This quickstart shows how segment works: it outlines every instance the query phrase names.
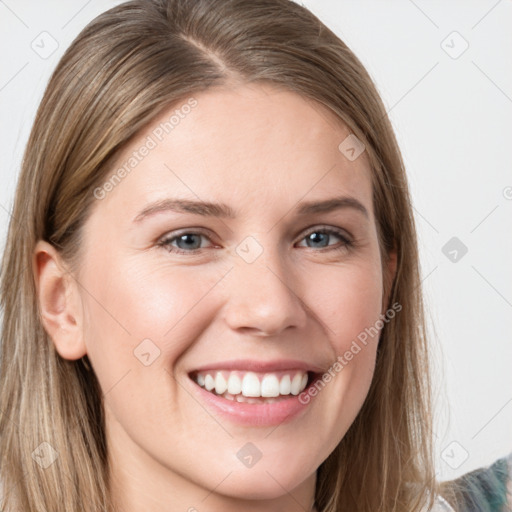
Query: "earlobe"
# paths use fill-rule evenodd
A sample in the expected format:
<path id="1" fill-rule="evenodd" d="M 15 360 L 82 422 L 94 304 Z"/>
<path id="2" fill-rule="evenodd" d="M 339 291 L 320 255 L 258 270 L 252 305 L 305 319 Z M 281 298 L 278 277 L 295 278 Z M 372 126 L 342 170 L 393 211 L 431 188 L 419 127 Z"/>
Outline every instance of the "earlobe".
<path id="1" fill-rule="evenodd" d="M 36 245 L 33 255 L 33 270 L 35 281 L 37 297 L 41 320 L 44 328 L 52 340 L 59 355 L 66 359 L 75 360 L 80 358 L 86 354 L 82 325 L 82 311 L 78 285 L 66 267 L 58 251 L 50 244 L 41 240 Z"/>

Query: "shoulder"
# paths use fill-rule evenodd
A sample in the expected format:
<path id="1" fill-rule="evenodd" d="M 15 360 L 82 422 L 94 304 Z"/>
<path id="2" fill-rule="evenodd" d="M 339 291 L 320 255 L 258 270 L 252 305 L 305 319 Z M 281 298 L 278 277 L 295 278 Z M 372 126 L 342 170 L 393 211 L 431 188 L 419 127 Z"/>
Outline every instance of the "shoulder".
<path id="1" fill-rule="evenodd" d="M 457 506 L 462 510 L 488 510 L 499 511 L 512 509 L 512 452 L 507 455 L 497 460 L 488 466 L 478 468 L 457 478 L 449 483 L 456 495 Z M 442 508 L 433 508 L 432 512 L 441 512 L 445 510 L 452 511 L 452 508 L 443 509 L 441 505 L 438 505 Z M 440 501 L 444 500 L 440 497 Z"/>
<path id="2" fill-rule="evenodd" d="M 508 506 L 512 511 L 512 452 L 506 457 L 508 474 L 507 493 L 507 502 Z"/>
<path id="3" fill-rule="evenodd" d="M 445 499 L 438 495 L 436 498 L 433 508 L 431 508 L 428 512 L 455 512 L 454 510 Z M 427 512 L 426 510 L 424 511 Z"/>
<path id="4" fill-rule="evenodd" d="M 431 508 L 429 508 L 426 505 L 420 512 L 456 512 L 453 508 L 448 502 L 447 500 L 443 498 L 440 494 L 436 494 L 434 502 Z"/>

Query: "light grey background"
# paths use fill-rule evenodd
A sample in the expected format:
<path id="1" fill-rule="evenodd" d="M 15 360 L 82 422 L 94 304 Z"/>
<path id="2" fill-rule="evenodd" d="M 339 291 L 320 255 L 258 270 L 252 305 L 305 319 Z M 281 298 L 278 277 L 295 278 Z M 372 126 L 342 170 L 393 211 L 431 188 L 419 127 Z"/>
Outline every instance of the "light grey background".
<path id="1" fill-rule="evenodd" d="M 392 0 L 310 0 L 303 3 L 346 42 L 365 65 L 377 85 L 392 120 L 407 167 L 419 233 L 423 280 L 435 361 L 437 470 L 440 479 L 452 478 L 493 461 L 512 450 L 512 349 L 511 330 L 512 308 L 512 88 L 512 0 L 451 1 Z M 47 80 L 63 52 L 80 30 L 96 15 L 121 2 L 116 1 L 0 0 L 1 73 L 0 78 L 0 152 L 1 158 L 0 221 L 3 246 L 23 149 Z"/>

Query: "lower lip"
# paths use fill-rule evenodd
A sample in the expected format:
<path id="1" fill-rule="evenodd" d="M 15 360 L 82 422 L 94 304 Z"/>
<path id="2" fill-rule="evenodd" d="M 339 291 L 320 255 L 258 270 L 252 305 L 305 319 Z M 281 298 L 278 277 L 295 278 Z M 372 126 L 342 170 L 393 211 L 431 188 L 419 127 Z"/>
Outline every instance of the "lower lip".
<path id="1" fill-rule="evenodd" d="M 201 401 L 206 403 L 209 408 L 232 421 L 242 425 L 261 426 L 274 426 L 288 422 L 295 418 L 305 411 L 311 401 L 305 404 L 299 402 L 299 396 L 290 395 L 290 397 L 273 403 L 252 404 L 233 401 L 223 398 L 204 389 L 190 379 L 193 385 L 194 391 L 199 397 Z M 307 392 L 307 387 L 302 393 Z"/>

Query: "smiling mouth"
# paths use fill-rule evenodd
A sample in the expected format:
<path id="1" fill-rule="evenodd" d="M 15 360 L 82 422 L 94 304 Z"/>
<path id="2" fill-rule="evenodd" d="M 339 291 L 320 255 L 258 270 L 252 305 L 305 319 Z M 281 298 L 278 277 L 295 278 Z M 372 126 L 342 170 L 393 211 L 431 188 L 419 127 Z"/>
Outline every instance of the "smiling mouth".
<path id="1" fill-rule="evenodd" d="M 209 370 L 192 372 L 189 376 L 198 386 L 215 395 L 231 401 L 253 404 L 273 403 L 285 400 L 298 395 L 308 387 L 315 378 L 316 374 L 303 370 L 298 369 L 269 372 L 260 372 L 236 370 Z"/>

